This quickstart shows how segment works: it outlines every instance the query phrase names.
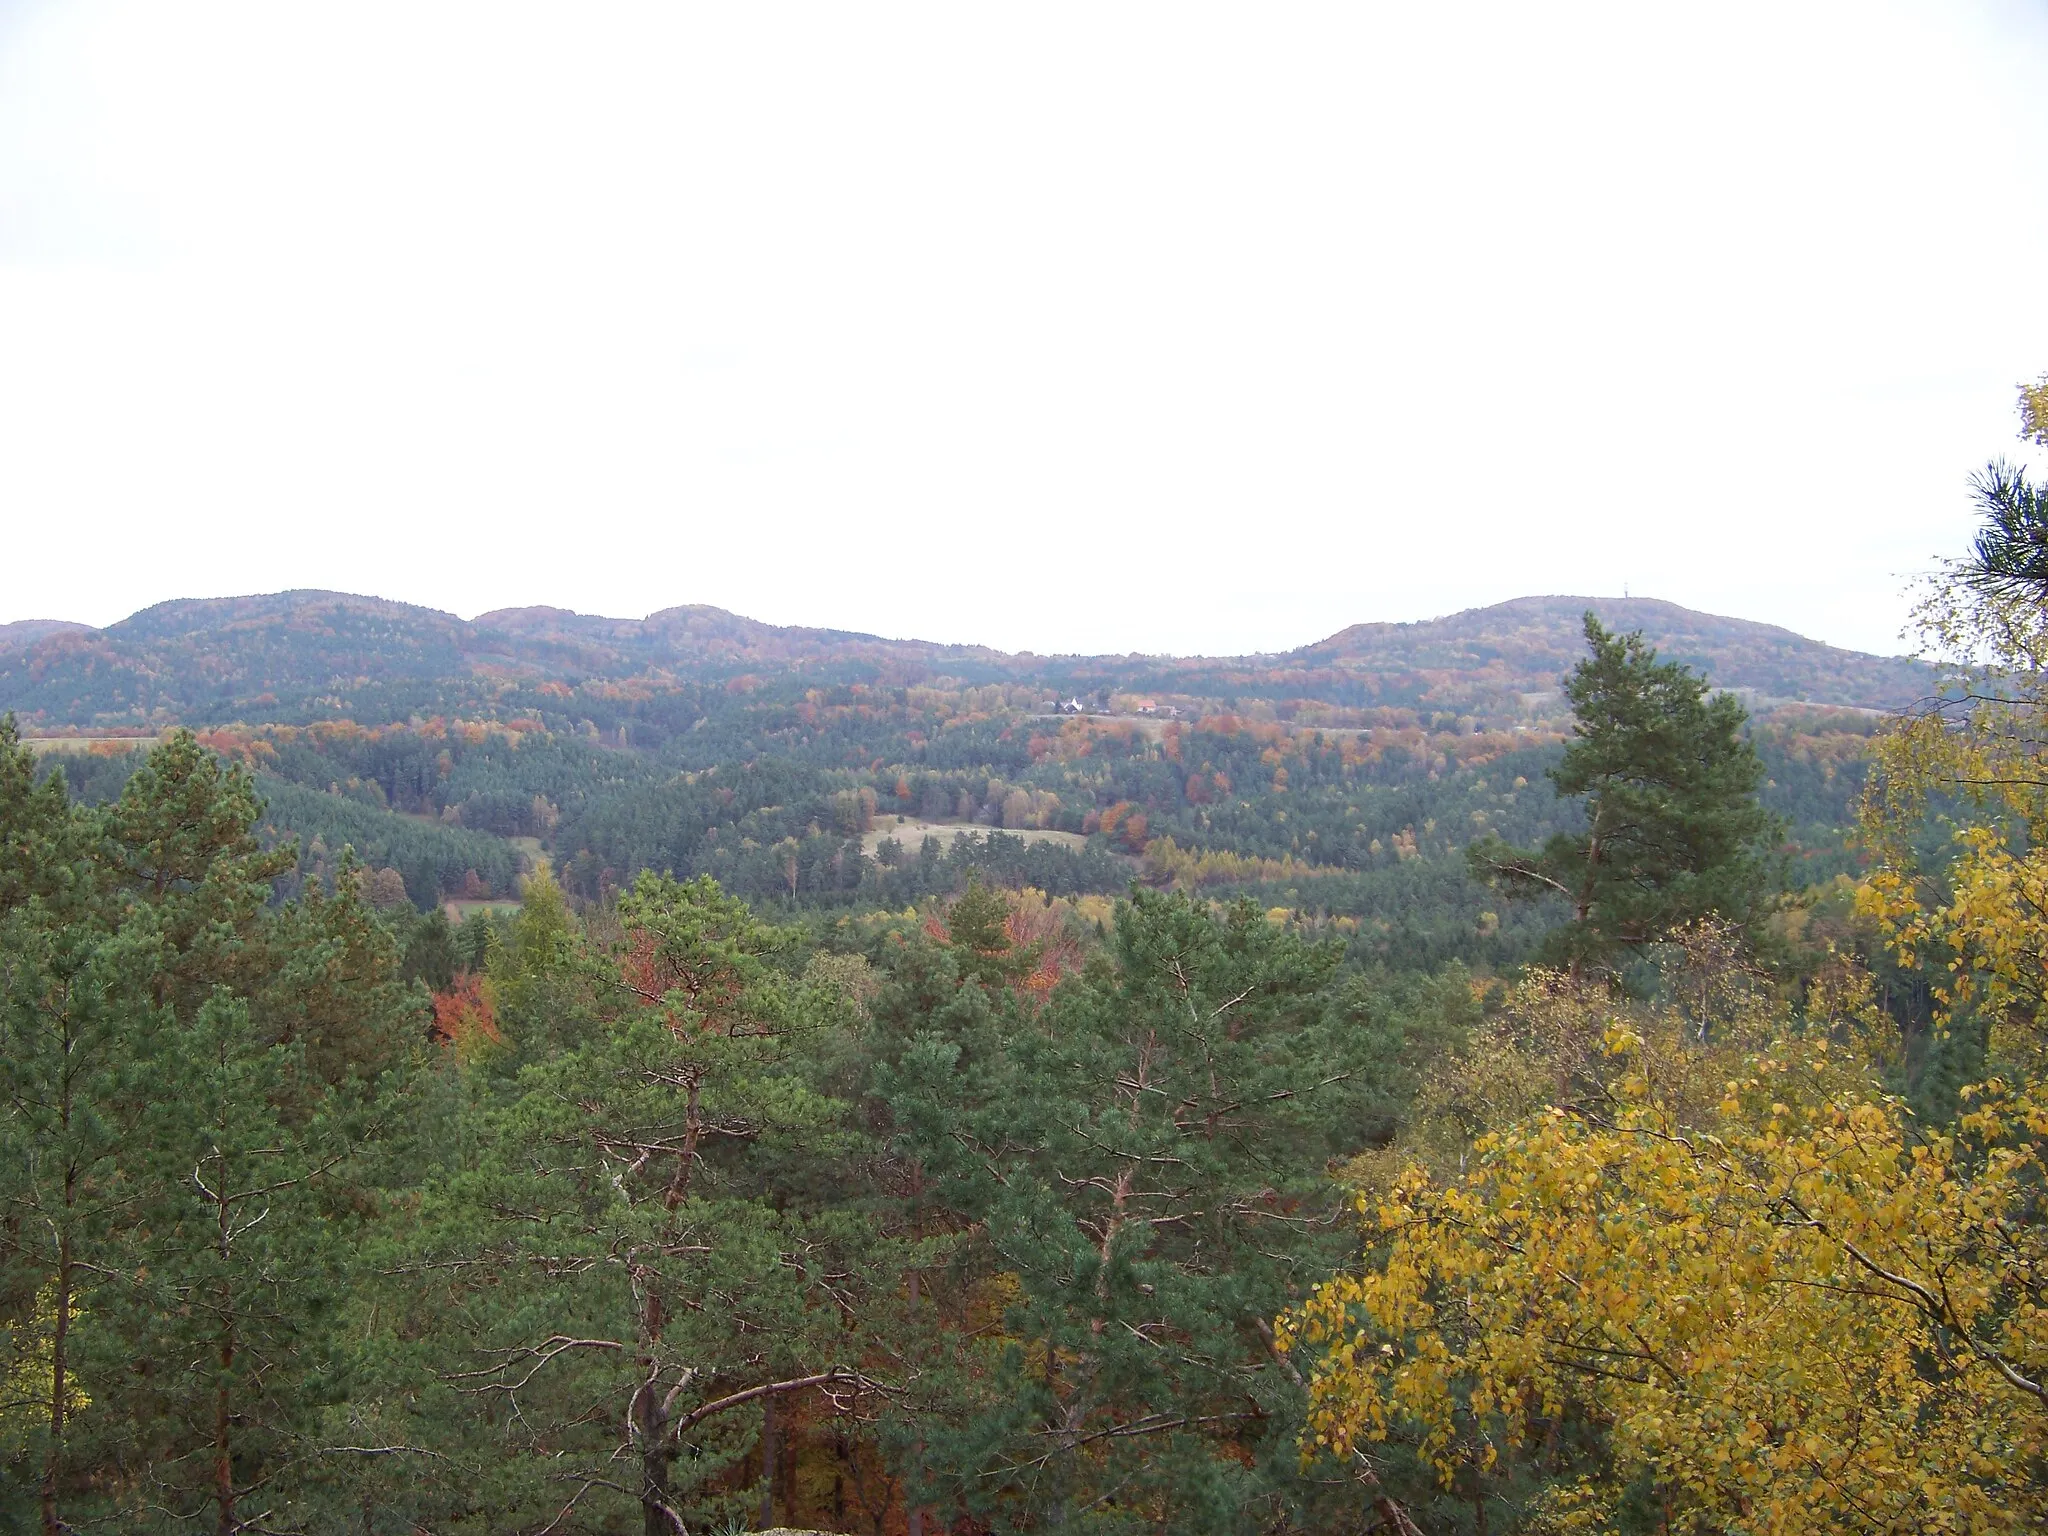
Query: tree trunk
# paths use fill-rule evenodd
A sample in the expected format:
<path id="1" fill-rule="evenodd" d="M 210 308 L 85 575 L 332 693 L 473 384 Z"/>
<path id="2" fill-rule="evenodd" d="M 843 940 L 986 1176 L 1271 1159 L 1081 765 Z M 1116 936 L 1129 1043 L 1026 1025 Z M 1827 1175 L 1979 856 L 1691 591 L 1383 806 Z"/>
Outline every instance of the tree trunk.
<path id="1" fill-rule="evenodd" d="M 639 1363 L 643 1373 L 642 1382 L 629 1409 L 640 1446 L 643 1529 L 646 1536 L 686 1536 L 670 1502 L 668 1440 L 669 1419 L 658 1387 L 660 1338 L 666 1321 L 658 1274 L 646 1274 L 643 1281 L 646 1287 L 641 1307 Z"/>
<path id="2" fill-rule="evenodd" d="M 214 1453 L 214 1496 L 216 1504 L 218 1536 L 234 1536 L 240 1527 L 235 1511 L 236 1502 L 232 1466 L 231 1415 L 232 1402 L 229 1376 L 235 1363 L 236 1345 L 232 1321 L 224 1326 L 219 1349 L 220 1374 L 215 1394 Z"/>
<path id="3" fill-rule="evenodd" d="M 911 1183 L 912 1207 L 912 1239 L 921 1238 L 921 1198 L 923 1191 L 923 1172 L 921 1163 L 913 1163 Z M 921 1272 L 913 1267 L 907 1274 L 907 1293 L 910 1307 L 914 1312 L 921 1300 Z M 910 1507 L 907 1512 L 907 1536 L 923 1536 L 923 1507 Z M 920 1462 L 925 1446 L 920 1438 L 913 1453 Z"/>
<path id="4" fill-rule="evenodd" d="M 657 1265 L 644 1274 L 646 1290 L 640 1320 L 642 1348 L 641 1365 L 647 1374 L 631 1409 L 641 1442 L 641 1495 L 644 1536 L 686 1536 L 685 1528 L 670 1502 L 668 1435 L 669 1421 L 656 1386 L 660 1341 L 666 1320 L 662 1289 L 664 1277 Z M 664 1251 L 674 1242 L 674 1214 L 687 1199 L 702 1131 L 700 1100 L 702 1077 L 692 1072 L 686 1086 L 686 1136 L 662 1203 L 669 1215 L 662 1234 Z"/>
<path id="5" fill-rule="evenodd" d="M 764 1411 L 762 1438 L 762 1471 L 763 1479 L 759 1513 L 759 1525 L 764 1530 L 774 1527 L 774 1484 L 779 1454 L 777 1413 L 775 1396 L 771 1394 L 763 1399 Z"/>
<path id="6" fill-rule="evenodd" d="M 835 1430 L 834 1439 L 835 1464 L 832 1507 L 834 1525 L 843 1531 L 847 1524 L 846 1472 L 848 1456 L 848 1446 L 843 1430 Z"/>
<path id="7" fill-rule="evenodd" d="M 222 1294 L 222 1328 L 218 1349 L 219 1374 L 215 1393 L 213 1482 L 218 1536 L 234 1536 L 239 1529 L 232 1465 L 232 1398 L 231 1375 L 236 1362 L 237 1348 L 232 1295 Z M 225 1157 L 216 1158 L 216 1191 L 217 1249 L 221 1262 L 225 1293 L 234 1236 L 229 1163 Z"/>
<path id="8" fill-rule="evenodd" d="M 641 1439 L 641 1495 L 644 1536 L 688 1536 L 671 1506 L 666 1445 L 666 1419 L 659 1396 L 650 1382 L 641 1387 L 635 1403 L 635 1416 Z"/>
<path id="9" fill-rule="evenodd" d="M 1574 905 L 1574 921 L 1582 930 L 1589 920 L 1596 894 L 1602 843 L 1601 828 L 1602 808 L 1597 802 L 1591 810 L 1585 879 Z M 1566 972 L 1575 982 L 1583 976 L 1583 965 L 1580 953 L 1575 947 Z"/>
<path id="10" fill-rule="evenodd" d="M 1358 1477 L 1367 1487 L 1370 1500 L 1384 1530 L 1396 1536 L 1425 1536 L 1403 1506 L 1389 1496 L 1362 1454 L 1356 1456 Z"/>
<path id="11" fill-rule="evenodd" d="M 693 1070 L 687 1077 L 685 1092 L 685 1137 L 670 1184 L 664 1196 L 664 1208 L 673 1214 L 687 1198 L 703 1133 L 701 1105 L 701 1075 Z"/>
<path id="12" fill-rule="evenodd" d="M 73 1271 L 71 1237 L 67 1226 L 59 1237 L 53 1332 L 52 1385 L 49 1409 L 50 1441 L 39 1495 L 43 1536 L 59 1536 L 67 1529 L 58 1512 L 58 1492 L 61 1478 L 68 1403 L 68 1326 L 71 1310 Z M 65 1189 L 67 1207 L 73 1198 L 75 1172 L 67 1170 Z"/>

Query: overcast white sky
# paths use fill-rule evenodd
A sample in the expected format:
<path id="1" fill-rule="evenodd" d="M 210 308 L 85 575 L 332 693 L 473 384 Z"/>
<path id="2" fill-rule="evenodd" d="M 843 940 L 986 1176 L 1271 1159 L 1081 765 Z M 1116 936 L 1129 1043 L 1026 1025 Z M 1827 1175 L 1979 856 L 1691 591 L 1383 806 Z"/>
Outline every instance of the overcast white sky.
<path id="1" fill-rule="evenodd" d="M 1966 538 L 1968 472 L 2015 443 L 2014 383 L 2048 368 L 2048 5 L 1969 0 L 1852 4 L 728 5 L 0 3 L 0 616 L 111 621 L 159 599 L 320 585 L 460 611 L 539 602 L 625 616 L 700 601 L 762 618 L 1041 650 L 1237 651 L 1292 647 L 1359 620 L 1420 618 L 1533 592 L 1651 594 L 1869 649 L 1898 650 L 1902 580 Z"/>

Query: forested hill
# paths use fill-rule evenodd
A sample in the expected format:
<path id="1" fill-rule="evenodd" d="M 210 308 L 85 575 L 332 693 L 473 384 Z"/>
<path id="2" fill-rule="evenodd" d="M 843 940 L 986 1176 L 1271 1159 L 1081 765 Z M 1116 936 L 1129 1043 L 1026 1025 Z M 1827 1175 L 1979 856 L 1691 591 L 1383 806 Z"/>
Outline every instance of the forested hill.
<path id="1" fill-rule="evenodd" d="M 1908 705 L 1928 692 L 1929 674 L 1920 662 L 1838 649 L 1775 626 L 1707 614 L 1655 599 L 1544 596 L 1521 598 L 1425 622 L 1358 624 L 1291 654 L 1286 660 L 1378 676 L 1416 676 L 1447 703 L 1459 696 L 1477 700 L 1552 689 L 1584 653 L 1581 615 L 1593 609 L 1610 629 L 1641 630 L 1663 656 L 1699 670 L 1722 687 L 1753 692 L 1758 702 L 1799 701 L 1891 710 Z"/>
<path id="2" fill-rule="evenodd" d="M 1782 629 L 1639 599 L 1529 597 L 1421 624 L 1362 624 L 1287 654 L 1228 658 L 1035 656 L 822 629 L 768 625 L 703 605 L 672 608 L 632 621 L 542 607 L 500 610 L 468 621 L 436 610 L 336 592 L 298 591 L 264 596 L 165 602 L 100 631 L 46 620 L 0 626 L 0 711 L 15 711 L 29 730 L 339 719 L 378 723 L 431 715 L 600 717 L 708 685 L 800 680 L 811 686 L 1032 685 L 1115 712 L 1171 704 L 1190 709 L 1234 708 L 1253 701 L 1466 715 L 1476 724 L 1509 725 L 1555 717 L 1557 680 L 1581 654 L 1580 615 L 1590 607 L 1613 627 L 1640 628 L 1665 653 L 1758 697 L 1889 710 L 1926 692 L 1924 670 L 1914 662 L 1838 650 Z"/>
<path id="3" fill-rule="evenodd" d="M 67 621 L 53 620 L 25 619 L 0 624 L 0 651 L 27 646 L 49 635 L 63 633 L 90 633 L 90 626 Z"/>
<path id="4" fill-rule="evenodd" d="M 642 695 L 672 683 L 796 669 L 907 683 L 935 674 L 1008 675 L 999 652 L 892 641 L 832 630 L 776 627 L 703 606 L 671 608 L 642 620 L 603 619 L 551 608 L 506 609 L 467 621 L 441 611 L 369 597 L 311 590 L 259 596 L 164 602 L 99 631 L 70 626 L 56 633 L 0 634 L 0 710 L 12 710 L 33 727 L 236 721 L 295 722 L 325 718 L 401 720 L 418 713 L 496 714 L 502 702 L 516 711 L 536 703 L 508 695 L 538 689 L 556 702 L 573 689 L 631 682 Z"/>

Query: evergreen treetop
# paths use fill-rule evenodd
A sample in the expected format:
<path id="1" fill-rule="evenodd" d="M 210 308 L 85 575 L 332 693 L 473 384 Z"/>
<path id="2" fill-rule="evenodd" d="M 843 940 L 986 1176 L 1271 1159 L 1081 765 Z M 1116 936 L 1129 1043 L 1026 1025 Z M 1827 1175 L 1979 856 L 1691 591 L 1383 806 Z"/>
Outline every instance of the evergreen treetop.
<path id="1" fill-rule="evenodd" d="M 1756 916 L 1770 888 L 1761 866 L 1765 848 L 1779 833 L 1778 823 L 1758 802 L 1764 766 L 1745 734 L 1746 713 L 1732 693 L 1714 693 L 1706 679 L 1677 662 L 1660 661 L 1639 633 L 1612 634 L 1588 611 L 1583 625 L 1590 652 L 1564 684 L 1575 718 L 1575 735 L 1549 775 L 1560 797 L 1584 797 L 1584 827 L 1555 834 L 1537 848 L 1516 848 L 1495 837 L 1475 842 L 1468 854 L 1474 873 L 1513 896 L 1562 896 L 1571 906 L 1571 921 L 1552 940 L 1572 963 L 1605 963 L 1625 948 L 1653 942 L 1709 913 L 1741 925 Z"/>

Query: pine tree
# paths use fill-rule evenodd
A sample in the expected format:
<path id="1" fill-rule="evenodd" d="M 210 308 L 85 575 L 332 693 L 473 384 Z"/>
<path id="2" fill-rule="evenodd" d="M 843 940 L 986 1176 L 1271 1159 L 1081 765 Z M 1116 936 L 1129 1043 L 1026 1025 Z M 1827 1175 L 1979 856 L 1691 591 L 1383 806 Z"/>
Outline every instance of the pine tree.
<path id="1" fill-rule="evenodd" d="M 69 815 L 63 776 L 54 773 L 39 781 L 36 757 L 20 741 L 15 717 L 10 713 L 0 717 L 0 915 L 12 910 L 31 898 L 58 899 L 67 891 L 77 895 L 84 849 Z"/>
<path id="2" fill-rule="evenodd" d="M 1098 963 L 1035 1014 L 967 987 L 949 997 L 916 967 L 903 979 L 929 997 L 880 1083 L 906 1153 L 918 1160 L 933 1229 L 971 1235 L 981 1278 L 945 1277 L 955 1315 L 990 1315 L 986 1343 L 963 1345 L 952 1404 L 918 1427 L 916 1486 L 931 1505 L 963 1509 L 998 1529 L 1039 1529 L 1090 1514 L 1105 1527 L 1216 1533 L 1275 1528 L 1320 1497 L 1295 1471 L 1303 1390 L 1272 1352 L 1268 1321 L 1294 1295 L 1295 1275 L 1316 1273 L 1343 1249 L 1320 1169 L 1352 1151 L 1382 1088 L 1377 1037 L 1338 1014 L 1329 989 L 1339 957 L 1275 928 L 1248 902 L 1218 918 L 1183 896 L 1139 892 L 1118 910 L 1111 964 Z M 900 1004 L 885 997 L 876 1012 L 885 1021 Z"/>
<path id="3" fill-rule="evenodd" d="M 311 1468 L 321 1407 L 337 1393 L 335 1313 L 343 1288 L 352 1219 L 343 1184 L 359 1148 L 334 1103 L 305 1097 L 309 1073 L 299 1044 L 271 1042 L 241 1001 L 221 991 L 202 1006 L 193 1022 L 161 1035 L 154 1061 L 152 1102 L 126 1161 L 141 1195 L 137 1239 L 146 1258 L 121 1310 L 135 1355 L 152 1366 L 131 1388 L 141 1444 L 148 1448 L 140 1502 L 231 1536 L 247 1528 L 300 1528 L 306 1511 L 293 1506 Z"/>
<path id="4" fill-rule="evenodd" d="M 95 1414 L 80 1431 L 79 1414 L 98 1393 L 114 1392 L 126 1361 L 104 1324 L 130 1266 L 128 1235 L 136 1216 L 136 1189 L 123 1175 L 123 1159 L 149 1089 L 148 1060 L 167 1018 L 149 999 L 163 946 L 154 911 L 123 911 L 109 887 L 98 818 L 66 805 L 61 777 L 37 780 L 35 760 L 19 743 L 11 717 L 0 723 L 0 1255 L 12 1374 L 33 1382 L 36 1401 L 15 1405 L 14 1486 L 34 1489 L 35 1518 L 46 1533 L 63 1529 L 92 1454 L 91 1441 L 107 1442 L 106 1414 Z"/>
<path id="5" fill-rule="evenodd" d="M 132 1363 L 112 1323 L 124 1304 L 123 1277 L 132 1274 L 142 1192 L 129 1172 L 137 1150 L 133 1135 L 154 1084 L 149 1064 L 170 1017 L 149 998 L 161 947 L 152 914 L 144 910 L 113 926 L 101 906 L 56 913 L 35 899 L 0 920 L 0 1234 L 16 1358 L 37 1359 L 40 1396 L 19 1473 L 35 1489 L 41 1528 L 52 1536 L 66 1525 L 95 1450 L 117 1443 L 122 1384 Z M 99 1404 L 81 1430 L 79 1410 L 90 1400 Z"/>
<path id="6" fill-rule="evenodd" d="M 1008 930 L 1009 908 L 999 893 L 983 884 L 978 875 L 970 877 L 966 890 L 954 901 L 946 915 L 947 937 L 962 976 L 978 980 L 986 987 L 998 987 L 1028 973 L 1037 961 L 1035 950 L 1015 945 Z"/>
<path id="7" fill-rule="evenodd" d="M 863 1392 L 866 1346 L 850 1334 L 873 1276 L 893 1285 L 904 1261 L 863 1258 L 874 1237 L 863 1222 L 818 1217 L 818 1204 L 845 1193 L 843 1109 L 806 1081 L 844 1009 L 769 963 L 782 939 L 707 877 L 684 884 L 646 873 L 618 905 L 624 945 L 608 957 L 577 951 L 556 912 L 504 947 L 492 973 L 508 1000 L 507 1049 L 539 1047 L 512 1082 L 477 1077 L 459 1138 L 461 1166 L 439 1171 L 408 1251 L 392 1264 L 406 1291 L 391 1298 L 419 1340 L 408 1398 L 420 1406 L 402 1434 L 432 1437 L 455 1473 L 434 1485 L 437 1528 L 513 1529 L 576 1517 L 580 1528 L 676 1532 L 759 1505 L 732 1487 L 761 1437 L 765 1400 L 821 1394 L 829 1404 Z M 545 1023 L 508 1015 L 531 1007 L 559 1015 Z M 569 967 L 585 985 L 580 1005 L 569 999 Z"/>
<path id="8" fill-rule="evenodd" d="M 188 1021 L 222 984 L 247 993 L 261 984 L 275 957 L 262 941 L 265 911 L 275 879 L 293 869 L 297 853 L 288 845 L 265 851 L 255 831 L 263 810 L 251 775 L 240 766 L 225 766 L 187 730 L 178 730 L 153 749 L 105 815 L 115 887 L 156 912 L 167 950 L 153 992 Z"/>
<path id="9" fill-rule="evenodd" d="M 256 977 L 254 1017 L 270 1040 L 299 1048 L 293 1070 L 306 1081 L 331 1088 L 352 1079 L 363 1089 L 402 1063 L 410 1049 L 425 1038 L 425 997 L 401 978 L 402 953 L 396 939 L 363 897 L 353 851 L 345 847 L 330 896 L 312 881 L 297 899 L 268 916 L 262 947 L 272 957 L 267 971 Z"/>
<path id="10" fill-rule="evenodd" d="M 341 1184 L 349 1162 L 394 1113 L 393 1074 L 416 993 L 398 981 L 396 946 L 353 893 L 269 911 L 270 882 L 291 856 L 263 851 L 254 831 L 261 808 L 248 775 L 224 769 L 185 732 L 158 748 L 107 812 L 70 807 L 34 778 L 11 734 L 0 730 L 0 857 L 17 898 L 0 915 L 0 1280 L 13 1378 L 32 1381 L 40 1401 L 8 1445 L 45 1533 L 114 1521 L 131 1530 L 200 1517 L 222 1532 L 269 1525 L 318 1456 L 312 1438 L 320 1404 L 337 1389 L 328 1365 L 342 1262 L 375 1202 L 373 1191 Z M 265 1502 L 252 1517 L 244 1501 L 259 1488 Z"/>
<path id="11" fill-rule="evenodd" d="M 1575 668 L 1564 688 L 1575 714 L 1575 734 L 1550 776 L 1560 797 L 1584 797 L 1584 830 L 1553 835 L 1540 849 L 1515 848 L 1492 836 L 1467 850 L 1473 873 L 1514 897 L 1560 897 L 1570 905 L 1571 921 L 1553 937 L 1554 947 L 1573 963 L 1605 963 L 1626 947 L 1655 942 L 1688 922 L 1712 913 L 1739 925 L 1750 922 L 1768 902 L 1769 883 L 1763 853 L 1780 828 L 1758 801 L 1763 765 L 1743 732 L 1747 716 L 1732 694 L 1713 694 L 1706 679 L 1677 663 L 1660 662 L 1639 634 L 1610 635 L 1589 611 L 1583 625 L 1591 654 Z"/>

